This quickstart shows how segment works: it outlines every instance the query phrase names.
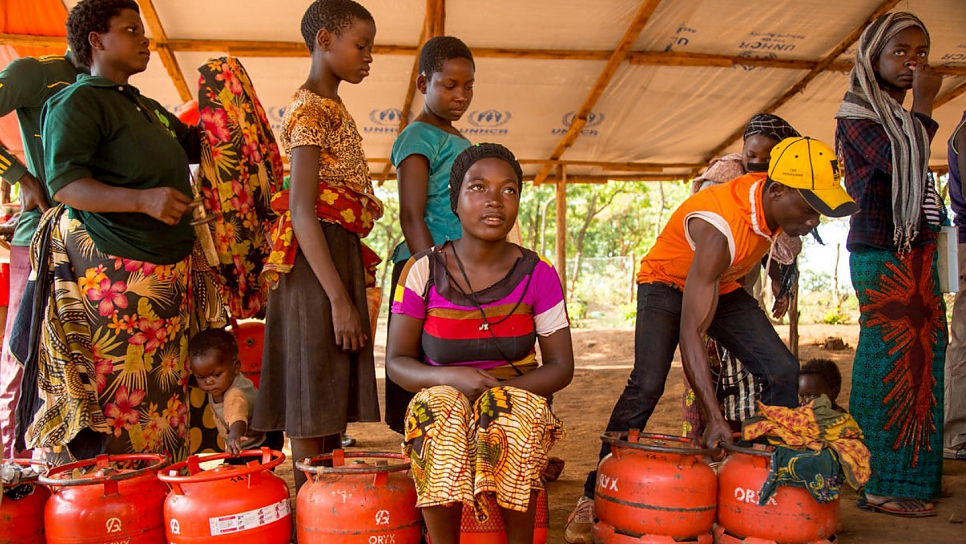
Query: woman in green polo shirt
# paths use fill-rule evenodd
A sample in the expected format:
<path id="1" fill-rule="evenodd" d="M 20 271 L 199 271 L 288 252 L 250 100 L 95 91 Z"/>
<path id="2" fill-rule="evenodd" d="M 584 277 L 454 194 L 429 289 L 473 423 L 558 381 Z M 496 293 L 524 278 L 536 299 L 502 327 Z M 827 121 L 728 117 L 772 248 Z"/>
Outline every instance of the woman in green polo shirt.
<path id="1" fill-rule="evenodd" d="M 189 209 L 192 197 L 188 163 L 200 158 L 199 134 L 128 83 L 130 77 L 145 70 L 150 56 L 137 4 L 132 0 L 83 0 L 72 10 L 67 22 L 70 48 L 92 72 L 48 102 L 42 120 L 48 190 L 63 206 L 45 216 L 40 228 L 50 250 L 41 256 L 42 243 L 34 243 L 34 258 L 48 261 L 51 285 L 43 320 L 38 361 L 39 410 L 27 430 L 28 447 L 67 447 L 68 457 L 86 457 L 98 453 L 161 452 L 176 460 L 186 457 L 188 448 L 186 356 L 189 332 L 223 319 L 220 295 L 204 272 L 192 270 L 194 235 Z"/>

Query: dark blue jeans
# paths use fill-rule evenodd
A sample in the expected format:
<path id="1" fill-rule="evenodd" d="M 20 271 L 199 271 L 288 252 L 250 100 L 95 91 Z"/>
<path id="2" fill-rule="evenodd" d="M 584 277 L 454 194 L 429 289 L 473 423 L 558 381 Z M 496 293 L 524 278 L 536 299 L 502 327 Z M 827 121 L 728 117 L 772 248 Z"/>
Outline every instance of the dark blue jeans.
<path id="1" fill-rule="evenodd" d="M 630 429 L 643 429 L 664 392 L 665 384 L 679 340 L 683 293 L 676 288 L 660 283 L 638 284 L 638 294 L 635 339 L 635 364 L 624 390 L 614 407 L 606 431 L 626 431 Z M 708 330 L 709 335 L 729 349 L 762 384 L 762 403 L 795 408 L 798 404 L 798 383 L 799 363 L 785 345 L 754 298 L 741 288 L 719 297 L 715 314 Z M 584 496 L 593 497 L 597 471 L 591 471 L 585 483 Z M 603 445 L 598 459 L 603 459 L 610 451 L 609 445 Z"/>

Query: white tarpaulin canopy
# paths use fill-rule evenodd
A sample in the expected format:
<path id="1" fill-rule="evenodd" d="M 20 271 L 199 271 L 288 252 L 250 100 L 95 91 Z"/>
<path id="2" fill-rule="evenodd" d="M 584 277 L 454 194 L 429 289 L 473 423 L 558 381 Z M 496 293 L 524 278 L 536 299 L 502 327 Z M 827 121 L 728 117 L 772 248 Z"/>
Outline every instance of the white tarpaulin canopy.
<path id="1" fill-rule="evenodd" d="M 557 164 L 565 164 L 568 180 L 685 178 L 695 174 L 711 157 L 740 149 L 740 133 L 752 114 L 769 110 L 783 117 L 804 134 L 832 143 L 835 113 L 847 86 L 847 74 L 860 31 L 877 15 L 892 10 L 912 11 L 924 21 L 932 36 L 930 61 L 946 75 L 934 114 L 941 128 L 933 143 L 931 164 L 945 168 L 946 142 L 966 106 L 966 0 L 798 0 L 750 1 L 724 0 L 485 0 L 362 0 L 377 22 L 376 48 L 370 77 L 358 85 L 343 84 L 339 92 L 358 123 L 375 177 L 386 176 L 388 155 L 404 114 L 418 112 L 422 99 L 412 86 L 413 63 L 422 38 L 439 34 L 456 35 L 476 54 L 476 92 L 469 112 L 457 126 L 473 141 L 500 141 L 526 162 L 527 175 L 557 176 Z M 308 0 L 141 0 L 142 14 L 156 49 L 147 71 L 131 80 L 143 92 L 173 109 L 196 91 L 197 67 L 211 57 L 230 53 L 241 59 L 272 122 L 277 125 L 293 92 L 306 78 L 310 61 L 298 29 Z M 77 2 L 64 0 L 68 11 Z"/>

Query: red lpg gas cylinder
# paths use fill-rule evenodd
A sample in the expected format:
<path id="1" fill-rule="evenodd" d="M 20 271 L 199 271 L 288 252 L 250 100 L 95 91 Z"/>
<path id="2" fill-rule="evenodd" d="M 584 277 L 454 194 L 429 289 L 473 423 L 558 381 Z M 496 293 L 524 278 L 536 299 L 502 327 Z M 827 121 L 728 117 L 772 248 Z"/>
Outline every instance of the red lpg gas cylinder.
<path id="1" fill-rule="evenodd" d="M 157 454 L 126 454 L 122 455 L 104 455 L 54 468 L 39 479 L 53 491 L 53 496 L 48 500 L 45 511 L 46 539 L 47 544 L 95 544 L 113 543 L 136 544 L 165 544 L 163 504 L 168 488 L 157 479 L 157 472 L 167 465 L 167 457 Z M 75 478 L 76 470 L 86 474 Z"/>
<path id="2" fill-rule="evenodd" d="M 292 519 L 288 485 L 269 471 L 285 461 L 285 455 L 279 451 L 263 448 L 241 452 L 240 457 L 256 457 L 245 466 L 222 465 L 210 470 L 202 470 L 199 463 L 230 458 L 232 454 L 194 455 L 183 462 L 173 465 L 158 477 L 172 486 L 172 490 L 164 504 L 164 517 L 167 539 L 170 544 L 219 543 L 244 544 L 289 544 L 292 536 Z"/>
<path id="3" fill-rule="evenodd" d="M 176 109 L 175 113 L 179 120 L 183 123 L 190 126 L 194 126 L 199 124 L 200 117 L 200 113 L 198 109 L 198 101 L 193 99 L 186 102 Z"/>
<path id="4" fill-rule="evenodd" d="M 232 326 L 232 330 L 239 347 L 239 356 L 242 374 L 251 380 L 257 389 L 259 385 L 263 354 L 263 345 L 265 325 L 259 321 L 249 321 Z"/>
<path id="5" fill-rule="evenodd" d="M 759 506 L 759 493 L 768 477 L 772 461 L 773 447 L 758 444 L 751 448 L 728 445 L 722 446 L 729 451 L 728 457 L 718 470 L 718 527 L 715 534 L 717 544 L 736 544 L 742 542 L 760 544 L 778 543 L 787 544 L 826 544 L 835 540 L 834 533 L 838 520 L 839 500 L 823 504 L 818 503 L 804 488 L 780 486 L 764 506 Z"/>
<path id="6" fill-rule="evenodd" d="M 643 434 L 633 430 L 627 433 L 608 432 L 601 435 L 602 441 L 611 446 L 611 453 L 601 461 L 598 471 L 594 506 L 599 520 L 594 529 L 594 542 L 600 544 L 667 544 L 684 542 L 706 544 L 712 543 L 711 532 L 715 519 L 717 484 L 714 472 L 703 459 L 712 451 L 703 449 L 684 438 L 655 434 Z"/>
<path id="7" fill-rule="evenodd" d="M 300 490 L 297 497 L 297 539 L 300 544 L 418 544 L 421 539 L 421 515 L 415 505 L 417 497 L 413 483 L 407 473 L 409 464 L 403 455 L 392 453 L 356 452 L 347 453 L 337 449 L 334 453 L 300 461 L 296 467 L 306 473 L 309 480 Z M 346 458 L 362 462 L 345 465 Z"/>
<path id="8" fill-rule="evenodd" d="M 507 539 L 505 531 L 495 498 L 491 495 L 487 495 L 489 517 L 486 522 L 480 522 L 475 515 L 473 508 L 464 505 L 462 512 L 460 544 L 507 544 Z M 536 497 L 536 510 L 533 544 L 546 544 L 549 531 L 549 508 L 546 491 L 540 490 Z"/>
<path id="9" fill-rule="evenodd" d="M 32 474 L 21 479 L 19 484 L 1 487 L 4 495 L 0 504 L 0 544 L 41 544 L 45 543 L 44 526 L 44 509 L 51 493 L 44 487 L 37 485 L 38 475 Z M 4 463 L 14 463 L 23 467 L 38 467 L 42 470 L 46 470 L 45 464 L 27 459 L 11 459 Z"/>

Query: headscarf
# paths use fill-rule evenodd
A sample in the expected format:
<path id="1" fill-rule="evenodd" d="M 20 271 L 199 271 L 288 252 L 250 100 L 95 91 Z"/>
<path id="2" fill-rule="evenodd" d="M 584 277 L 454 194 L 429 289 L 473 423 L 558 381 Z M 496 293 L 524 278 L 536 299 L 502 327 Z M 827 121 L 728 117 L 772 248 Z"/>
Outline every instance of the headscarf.
<path id="1" fill-rule="evenodd" d="M 511 151 L 502 145 L 494 143 L 478 143 L 463 150 L 456 158 L 451 169 L 450 184 L 450 197 L 452 212 L 458 216 L 457 209 L 457 204 L 464 177 L 467 171 L 478 161 L 487 158 L 497 158 L 509 164 L 516 174 L 520 192 L 522 192 L 523 184 L 523 174 L 521 166 Z"/>
<path id="2" fill-rule="evenodd" d="M 892 202 L 894 229 L 894 241 L 901 252 L 908 251 L 919 230 L 920 218 L 926 188 L 930 142 L 924 126 L 898 102 L 880 89 L 873 68 L 873 62 L 882 52 L 887 42 L 900 32 L 910 27 L 917 27 L 923 31 L 928 46 L 930 39 L 929 34 L 921 20 L 914 15 L 906 12 L 895 12 L 880 17 L 864 31 L 858 42 L 855 63 L 849 78 L 849 89 L 837 114 L 837 119 L 870 119 L 882 125 L 890 141 L 892 152 Z"/>
<path id="3" fill-rule="evenodd" d="M 692 194 L 713 185 L 726 182 L 745 174 L 741 153 L 734 153 L 723 157 L 712 160 L 705 172 L 692 181 Z M 749 121 L 743 136 L 743 141 L 755 135 L 762 135 L 779 142 L 786 138 L 793 137 L 801 137 L 801 134 L 782 118 L 776 115 L 765 113 L 760 113 L 753 116 Z"/>
<path id="4" fill-rule="evenodd" d="M 754 135 L 762 135 L 779 142 L 787 138 L 794 137 L 801 137 L 800 133 L 792 127 L 789 123 L 779 116 L 767 113 L 760 113 L 753 116 L 749 122 L 743 136 L 743 141 Z"/>

